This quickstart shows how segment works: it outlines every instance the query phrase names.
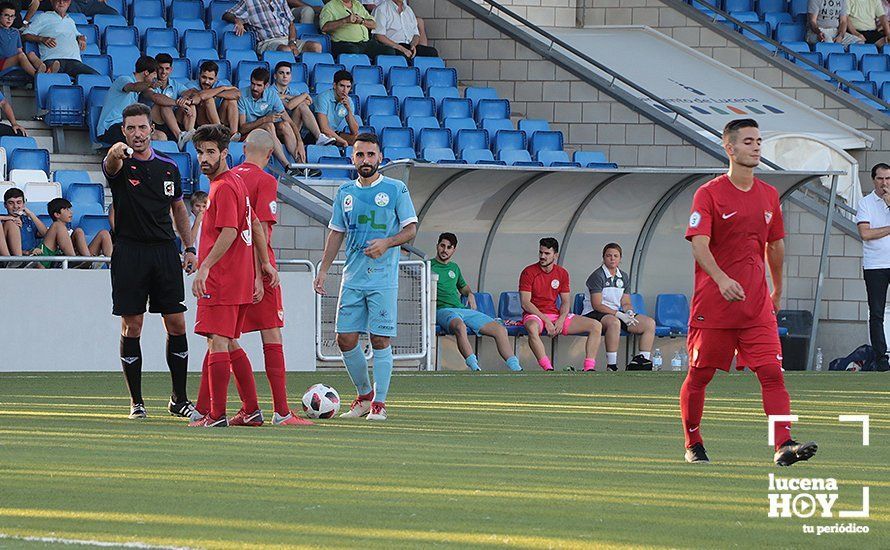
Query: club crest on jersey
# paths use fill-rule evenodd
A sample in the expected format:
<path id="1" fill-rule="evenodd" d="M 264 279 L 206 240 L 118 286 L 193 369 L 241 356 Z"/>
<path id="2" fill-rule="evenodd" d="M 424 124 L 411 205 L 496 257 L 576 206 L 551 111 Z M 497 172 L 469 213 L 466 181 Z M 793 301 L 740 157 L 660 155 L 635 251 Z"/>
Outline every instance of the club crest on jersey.
<path id="1" fill-rule="evenodd" d="M 615 284 L 616 287 L 619 288 L 623 288 L 624 286 L 624 284 L 623 279 L 618 279 Z"/>
<path id="2" fill-rule="evenodd" d="M 389 196 L 385 193 L 381 192 L 376 195 L 374 200 L 376 205 L 382 207 L 387 206 L 390 201 Z"/>
<path id="3" fill-rule="evenodd" d="M 354 199 L 352 195 L 346 195 L 343 200 L 343 206 L 344 212 L 351 212 L 353 208 Z"/>
<path id="4" fill-rule="evenodd" d="M 273 200 L 269 204 L 269 208 L 272 214 L 277 214 L 277 202 Z"/>
<path id="5" fill-rule="evenodd" d="M 454 271 L 448 271 L 448 276 L 453 279 L 456 278 L 456 275 Z"/>
<path id="6" fill-rule="evenodd" d="M 774 212 L 766 210 L 768 211 L 764 211 L 764 216 L 766 224 L 770 224 L 773 214 L 773 213 Z"/>
<path id="7" fill-rule="evenodd" d="M 690 216 L 689 221 L 689 226 L 692 228 L 697 228 L 701 221 L 701 215 L 698 211 L 694 211 Z"/>
<path id="8" fill-rule="evenodd" d="M 175 189 L 174 182 L 169 180 L 168 181 L 164 181 L 164 192 L 166 196 L 170 196 L 170 197 L 174 196 Z"/>
<path id="9" fill-rule="evenodd" d="M 558 279 L 555 279 L 551 281 L 551 287 L 554 289 L 558 289 L 560 285 L 560 283 Z"/>
<path id="10" fill-rule="evenodd" d="M 277 313 L 278 313 L 278 317 L 280 321 L 283 321 L 284 319 L 284 311 L 280 309 L 279 309 Z"/>

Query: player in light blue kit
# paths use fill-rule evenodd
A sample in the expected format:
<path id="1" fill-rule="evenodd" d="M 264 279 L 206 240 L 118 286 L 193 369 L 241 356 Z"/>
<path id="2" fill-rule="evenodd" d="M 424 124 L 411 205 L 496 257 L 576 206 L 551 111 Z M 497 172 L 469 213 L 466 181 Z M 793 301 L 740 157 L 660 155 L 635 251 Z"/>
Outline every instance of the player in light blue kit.
<path id="1" fill-rule="evenodd" d="M 385 177 L 377 171 L 382 158 L 377 135 L 360 133 L 354 143 L 353 162 L 359 176 L 357 180 L 340 186 L 335 196 L 329 234 L 327 239 L 319 272 L 314 283 L 314 290 L 323 296 L 327 273 L 345 238 L 346 261 L 343 274 L 336 320 L 337 341 L 350 377 L 356 387 L 358 395 L 342 418 L 359 418 L 367 415 L 368 420 L 387 420 L 385 404 L 393 366 L 390 338 L 396 336 L 399 246 L 412 240 L 416 233 L 417 217 L 405 182 Z M 370 383 L 367 361 L 358 343 L 361 333 L 369 333 L 373 352 L 374 388 Z"/>

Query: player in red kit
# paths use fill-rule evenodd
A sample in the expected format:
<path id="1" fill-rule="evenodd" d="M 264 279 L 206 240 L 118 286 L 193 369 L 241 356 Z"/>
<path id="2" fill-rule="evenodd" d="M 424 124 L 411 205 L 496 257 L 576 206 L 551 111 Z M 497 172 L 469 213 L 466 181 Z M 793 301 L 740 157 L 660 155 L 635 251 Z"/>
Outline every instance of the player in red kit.
<path id="1" fill-rule="evenodd" d="M 718 368 L 727 372 L 733 359 L 737 356 L 737 368 L 747 367 L 754 371 L 761 384 L 763 407 L 767 415 L 790 415 L 790 398 L 784 383 L 780 342 L 778 336 L 776 315 L 781 297 L 784 253 L 784 227 L 777 189 L 754 177 L 753 171 L 760 163 L 761 138 L 757 123 L 750 118 L 728 122 L 723 133 L 723 146 L 730 160 L 729 172 L 710 181 L 696 191 L 686 235 L 691 242 L 695 263 L 695 287 L 692 301 L 687 342 L 690 366 L 680 394 L 680 405 L 686 444 L 686 461 L 692 463 L 709 463 L 702 441 L 700 425 L 705 399 L 705 389 Z M 775 464 L 785 466 L 811 458 L 818 450 L 815 442 L 800 444 L 790 438 L 790 423 L 777 421 Z M 773 293 L 769 292 L 766 280 L 764 256 L 773 282 Z"/>
<path id="2" fill-rule="evenodd" d="M 211 181 L 209 204 L 202 221 L 198 270 L 191 290 L 198 300 L 195 332 L 208 338 L 208 353 L 202 378 L 202 387 L 209 396 L 209 409 L 203 418 L 191 422 L 189 426 L 224 427 L 230 425 L 225 414 L 230 371 L 234 372 L 242 402 L 242 409 L 233 419 L 235 425 L 257 425 L 262 423 L 262 415 L 259 411 L 252 369 L 246 355 L 237 343 L 248 307 L 262 298 L 263 286 L 260 276 L 265 275 L 272 279 L 272 287 L 277 285 L 277 273 L 267 260 L 261 263 L 254 251 L 254 228 L 259 225 L 254 218 L 246 188 L 240 176 L 229 170 L 225 160 L 231 135 L 229 130 L 221 125 L 206 125 L 199 128 L 193 137 L 202 171 Z M 255 244 L 265 249 L 266 241 L 261 234 Z M 199 403 L 203 400 L 199 391 Z"/>
<path id="3" fill-rule="evenodd" d="M 265 370 L 272 392 L 274 412 L 272 425 L 313 425 L 313 423 L 292 413 L 287 398 L 285 361 L 283 351 L 281 329 L 284 325 L 284 312 L 280 285 L 272 287 L 270 278 L 263 278 L 264 290 L 262 300 L 248 308 L 242 329 L 244 333 L 260 331 L 263 344 Z M 275 266 L 274 253 L 272 249 L 272 226 L 277 223 L 277 179 L 264 171 L 274 150 L 273 137 L 263 129 L 256 129 L 249 133 L 244 142 L 245 161 L 231 170 L 240 176 L 245 185 L 256 216 L 261 224 L 263 233 L 268 244 L 267 253 L 271 263 Z"/>

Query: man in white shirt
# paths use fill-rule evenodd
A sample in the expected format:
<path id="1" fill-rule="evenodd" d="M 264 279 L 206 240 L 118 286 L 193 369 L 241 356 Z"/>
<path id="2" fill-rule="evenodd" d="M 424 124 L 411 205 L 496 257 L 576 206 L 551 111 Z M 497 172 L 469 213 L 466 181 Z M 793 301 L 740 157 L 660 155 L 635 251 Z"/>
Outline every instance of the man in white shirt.
<path id="1" fill-rule="evenodd" d="M 384 0 L 379 3 L 372 13 L 377 24 L 373 32 L 374 36 L 380 43 L 393 48 L 407 58 L 422 57 L 438 57 L 438 52 L 435 48 L 421 44 L 421 35 L 418 25 L 418 21 L 413 11 L 405 0 Z"/>
<path id="2" fill-rule="evenodd" d="M 858 231 L 863 241 L 863 269 L 869 309 L 869 327 L 871 343 L 877 358 L 877 370 L 885 371 L 890 369 L 887 356 L 887 345 L 884 333 L 884 312 L 886 305 L 887 291 L 890 284 L 890 164 L 878 163 L 872 168 L 871 173 L 875 190 L 859 201 L 856 218 Z"/>
<path id="3" fill-rule="evenodd" d="M 52 0 L 53 11 L 48 11 L 38 14 L 30 24 L 23 31 L 23 41 L 39 43 L 40 57 L 45 63 L 54 60 L 60 63 L 59 72 L 67 74 L 73 78 L 80 74 L 98 74 L 95 70 L 81 61 L 81 51 L 86 48 L 86 37 L 80 34 L 74 21 L 68 15 L 68 10 L 71 4 L 71 0 Z"/>

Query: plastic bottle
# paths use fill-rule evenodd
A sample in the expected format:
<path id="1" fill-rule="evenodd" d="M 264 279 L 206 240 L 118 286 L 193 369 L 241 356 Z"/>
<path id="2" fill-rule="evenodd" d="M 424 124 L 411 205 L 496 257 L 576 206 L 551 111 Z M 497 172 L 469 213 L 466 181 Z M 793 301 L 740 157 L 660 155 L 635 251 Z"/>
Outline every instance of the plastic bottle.
<path id="1" fill-rule="evenodd" d="M 821 372 L 823 367 L 823 353 L 821 348 L 817 348 L 816 353 L 814 365 L 814 370 L 817 372 Z"/>
<path id="2" fill-rule="evenodd" d="M 656 348 L 652 355 L 653 371 L 660 371 L 663 363 L 663 358 L 660 349 Z"/>
<path id="3" fill-rule="evenodd" d="M 671 371 L 678 371 L 682 370 L 682 358 L 678 349 L 675 353 L 671 361 Z"/>

